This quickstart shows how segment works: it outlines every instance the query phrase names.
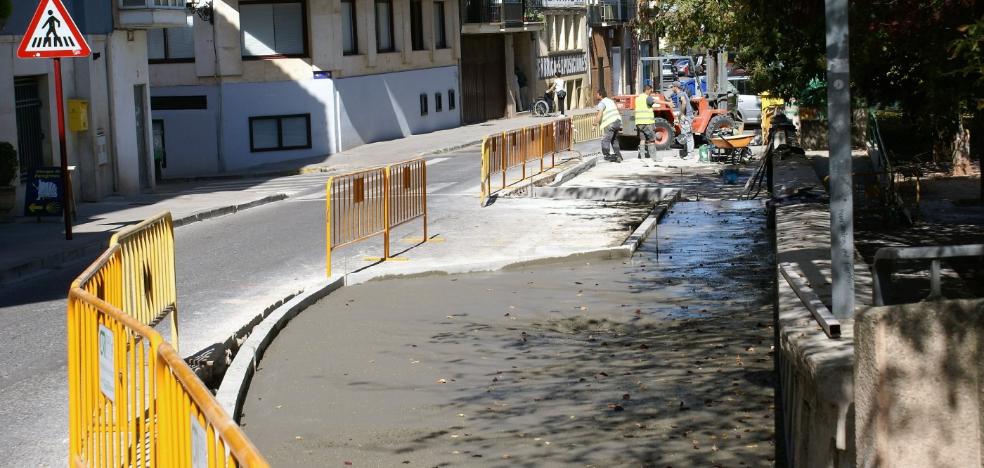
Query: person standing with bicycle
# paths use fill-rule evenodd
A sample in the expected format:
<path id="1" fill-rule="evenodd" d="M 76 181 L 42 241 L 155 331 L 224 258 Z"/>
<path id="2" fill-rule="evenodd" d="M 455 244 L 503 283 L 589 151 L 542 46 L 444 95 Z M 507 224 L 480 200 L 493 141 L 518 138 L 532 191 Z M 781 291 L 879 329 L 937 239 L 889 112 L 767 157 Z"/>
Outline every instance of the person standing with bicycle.
<path id="1" fill-rule="evenodd" d="M 555 78 L 546 92 L 547 95 L 556 95 L 557 99 L 557 107 L 561 115 L 565 115 L 565 104 L 566 92 L 564 80 L 561 78 L 561 74 L 559 71 L 555 73 Z M 553 104 L 553 99 L 548 99 L 548 103 Z"/>

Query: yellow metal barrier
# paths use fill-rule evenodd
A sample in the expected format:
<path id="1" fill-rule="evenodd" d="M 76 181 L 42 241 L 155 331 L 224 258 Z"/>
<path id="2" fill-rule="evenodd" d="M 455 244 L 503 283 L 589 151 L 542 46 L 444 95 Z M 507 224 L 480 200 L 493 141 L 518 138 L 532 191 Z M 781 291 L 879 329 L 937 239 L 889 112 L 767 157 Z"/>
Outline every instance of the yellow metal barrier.
<path id="1" fill-rule="evenodd" d="M 596 139 L 600 139 L 602 136 L 602 130 L 599 128 L 594 126 L 596 115 L 593 113 L 580 115 L 572 117 L 573 133 L 573 143 L 579 143 Z"/>
<path id="2" fill-rule="evenodd" d="M 108 249 L 73 282 L 69 292 L 67 312 L 70 465 L 79 467 L 226 466 L 248 466 L 267 467 L 267 463 L 170 344 L 148 324 L 112 303 L 145 305 L 139 298 L 153 292 L 126 284 L 133 279 L 124 273 L 129 266 L 138 265 L 143 272 L 160 276 L 149 268 L 170 264 L 173 279 L 173 238 L 170 234 L 170 215 L 162 215 L 128 230 L 113 239 Z M 161 288 L 157 282 L 147 281 L 139 285 L 144 288 Z M 162 296 L 146 299 L 151 306 Z M 132 254 L 144 260 L 140 262 L 126 256 Z"/>
<path id="3" fill-rule="evenodd" d="M 382 234 L 385 248 L 383 259 L 390 259 L 390 229 L 418 218 L 423 218 L 423 243 L 427 240 L 426 163 L 422 158 L 329 178 L 326 187 L 326 275 L 331 276 L 332 250 Z"/>
<path id="4" fill-rule="evenodd" d="M 761 117 L 760 126 L 762 133 L 762 141 L 767 145 L 769 141 L 769 133 L 771 126 L 771 121 L 773 114 L 777 108 L 784 107 L 785 103 L 784 99 L 776 97 L 771 97 L 769 93 L 760 93 L 761 107 Z"/>
<path id="5" fill-rule="evenodd" d="M 501 184 L 499 190 L 509 187 L 508 173 L 510 169 L 521 168 L 520 178 L 511 183 L 525 180 L 556 166 L 556 153 L 573 149 L 574 129 L 570 117 L 548 123 L 526 127 L 485 137 L 482 142 L 481 183 L 481 203 L 483 207 L 493 192 L 491 176 L 497 172 L 501 174 Z M 527 163 L 539 160 L 539 171 L 528 173 Z M 550 158 L 548 167 L 545 159 Z"/>
<path id="6" fill-rule="evenodd" d="M 171 342 L 176 349 L 179 345 L 176 298 L 173 225 L 170 213 L 165 212 L 112 235 L 110 246 L 119 245 L 121 252 L 121 267 L 119 271 L 122 276 L 121 302 L 107 301 L 126 312 L 145 325 L 153 326 L 166 317 L 170 317 Z"/>

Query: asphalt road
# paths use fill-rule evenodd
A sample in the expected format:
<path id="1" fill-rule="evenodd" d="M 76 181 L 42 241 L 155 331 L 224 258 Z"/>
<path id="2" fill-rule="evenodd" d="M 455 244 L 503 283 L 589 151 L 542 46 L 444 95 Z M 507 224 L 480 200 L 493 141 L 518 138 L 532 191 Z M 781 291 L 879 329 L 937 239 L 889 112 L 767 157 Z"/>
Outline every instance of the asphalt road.
<path id="1" fill-rule="evenodd" d="M 186 356 L 225 339 L 274 302 L 323 278 L 324 272 L 324 188 L 319 184 L 297 193 L 292 198 L 235 214 L 185 226 L 176 230 L 176 259 L 181 355 Z M 67 460 L 67 391 L 65 299 L 69 283 L 92 259 L 81 260 L 22 282 L 0 286 L 0 429 L 0 466 L 64 466 Z M 433 196 L 465 198 L 477 204 L 479 155 L 475 147 L 428 158 L 428 193 Z M 354 263 L 370 245 L 356 245 L 339 255 L 351 255 Z M 447 214 L 431 212 L 435 220 Z"/>

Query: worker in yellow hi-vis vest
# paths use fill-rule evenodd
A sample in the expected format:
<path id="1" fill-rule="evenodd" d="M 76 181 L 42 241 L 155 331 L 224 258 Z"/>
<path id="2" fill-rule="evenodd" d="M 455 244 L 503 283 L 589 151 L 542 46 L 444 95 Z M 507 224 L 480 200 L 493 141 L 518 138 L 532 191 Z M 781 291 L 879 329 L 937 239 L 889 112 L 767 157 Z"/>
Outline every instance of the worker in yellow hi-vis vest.
<path id="1" fill-rule="evenodd" d="M 607 97 L 607 92 L 601 88 L 595 91 L 595 99 L 599 102 L 596 108 L 598 110 L 594 124 L 595 128 L 600 127 L 603 133 L 601 145 L 605 160 L 612 162 L 620 162 L 623 160 L 620 150 L 618 140 L 618 136 L 622 128 L 622 123 L 620 113 L 614 101 Z"/>
<path id="2" fill-rule="evenodd" d="M 656 101 L 652 95 L 653 87 L 649 84 L 645 84 L 643 90 L 643 92 L 635 98 L 634 113 L 634 119 L 637 132 L 639 136 L 639 146 L 638 157 L 652 158 L 658 160 L 658 153 L 655 148 L 656 139 L 657 137 L 654 126 L 655 122 L 654 108 Z"/>

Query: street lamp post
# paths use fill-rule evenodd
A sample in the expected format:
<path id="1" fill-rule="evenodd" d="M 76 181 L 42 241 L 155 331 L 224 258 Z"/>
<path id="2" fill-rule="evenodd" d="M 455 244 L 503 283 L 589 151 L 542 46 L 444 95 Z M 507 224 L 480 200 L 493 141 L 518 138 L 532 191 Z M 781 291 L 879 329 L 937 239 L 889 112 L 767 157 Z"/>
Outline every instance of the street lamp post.
<path id="1" fill-rule="evenodd" d="M 851 136 L 851 111 L 850 90 L 848 4 L 847 0 L 825 0 L 826 23 L 828 103 L 829 126 L 828 131 L 830 182 L 830 215 L 832 282 L 832 306 L 834 315 L 840 318 L 852 318 L 854 314 L 855 299 L 854 292 L 854 262 Z"/>

